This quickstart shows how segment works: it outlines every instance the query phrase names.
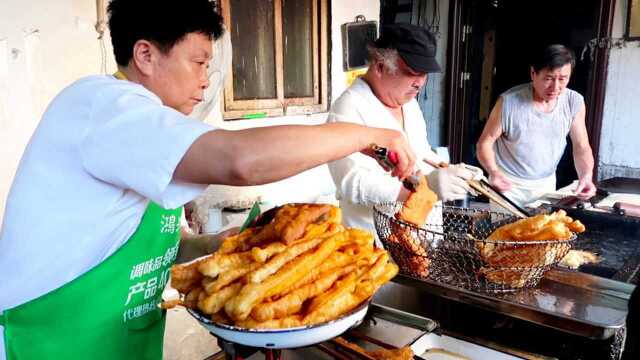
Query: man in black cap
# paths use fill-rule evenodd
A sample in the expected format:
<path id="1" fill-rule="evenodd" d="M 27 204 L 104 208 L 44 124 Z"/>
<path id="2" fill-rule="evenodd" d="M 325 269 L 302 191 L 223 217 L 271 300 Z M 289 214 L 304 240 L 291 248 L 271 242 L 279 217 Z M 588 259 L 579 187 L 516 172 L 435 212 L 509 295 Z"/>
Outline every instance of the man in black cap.
<path id="1" fill-rule="evenodd" d="M 427 82 L 428 74 L 442 71 L 436 60 L 436 39 L 426 28 L 405 24 L 398 24 L 383 27 L 379 38 L 369 46 L 369 67 L 365 75 L 357 79 L 333 104 L 328 118 L 328 122 L 343 121 L 354 122 L 365 125 L 402 131 L 416 155 L 417 170 L 427 175 L 428 184 L 437 194 L 440 200 L 446 201 L 460 199 L 466 195 L 468 188 L 466 181 L 474 174 L 460 164 L 436 169 L 428 164 L 437 165 L 444 161 L 431 149 L 427 139 L 425 119 L 415 98 L 422 87 Z M 359 155 L 355 154 L 328 164 L 337 189 L 337 194 L 343 213 L 343 222 L 348 226 L 370 229 L 375 233 L 370 208 L 376 203 L 406 199 L 409 193 L 402 185 L 376 166 L 376 162 Z"/>

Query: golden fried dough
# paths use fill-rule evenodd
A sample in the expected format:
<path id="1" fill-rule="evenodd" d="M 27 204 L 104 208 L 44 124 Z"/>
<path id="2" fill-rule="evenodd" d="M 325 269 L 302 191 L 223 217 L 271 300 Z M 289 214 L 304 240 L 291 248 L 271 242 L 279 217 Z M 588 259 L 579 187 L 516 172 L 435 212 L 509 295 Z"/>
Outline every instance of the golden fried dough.
<path id="1" fill-rule="evenodd" d="M 203 299 L 198 302 L 198 308 L 203 312 L 210 315 L 216 313 L 222 309 L 227 301 L 238 293 L 242 287 L 242 283 L 235 283 L 226 287 L 207 296 Z"/>
<path id="2" fill-rule="evenodd" d="M 347 347 L 353 350 L 358 353 L 362 354 L 366 354 L 375 359 L 380 360 L 413 360 L 414 356 L 413 352 L 410 347 L 406 346 L 401 348 L 395 349 L 386 349 L 366 350 L 358 345 L 345 340 L 342 337 L 338 337 L 333 340 L 334 341 L 342 346 Z"/>
<path id="3" fill-rule="evenodd" d="M 202 281 L 203 275 L 198 270 L 199 266 L 202 261 L 195 261 L 190 263 L 185 264 L 181 264 L 172 266 L 171 271 L 171 286 L 175 289 L 181 293 L 187 293 L 195 287 Z"/>
<path id="4" fill-rule="evenodd" d="M 244 320 L 236 321 L 236 325 L 240 327 L 254 329 L 270 329 L 287 328 L 298 327 L 303 325 L 302 321 L 302 317 L 299 315 L 293 315 L 278 319 L 273 319 L 262 322 L 256 320 L 250 317 Z"/>
<path id="5" fill-rule="evenodd" d="M 262 263 L 266 262 L 269 258 L 286 250 L 287 248 L 286 244 L 279 242 L 275 242 L 268 245 L 264 248 L 257 247 L 253 247 L 250 251 L 251 251 L 251 255 L 254 261 Z"/>
<path id="6" fill-rule="evenodd" d="M 260 226 L 255 228 L 247 228 L 242 232 L 226 238 L 222 243 L 220 247 L 216 252 L 220 254 L 226 254 L 236 252 L 238 248 L 244 247 L 244 243 L 249 239 L 253 238 L 262 228 Z"/>
<path id="7" fill-rule="evenodd" d="M 326 233 L 321 236 L 290 246 L 284 251 L 275 256 L 257 270 L 248 275 L 247 280 L 252 283 L 259 283 L 278 270 L 287 263 L 299 255 L 312 249 L 319 245 L 325 238 L 330 237 L 338 233 L 341 229 L 341 225 L 333 225 Z"/>
<path id="8" fill-rule="evenodd" d="M 192 264 L 175 266 L 172 270 L 175 275 L 174 281 L 184 299 L 165 303 L 164 306 L 181 305 L 196 309 L 210 316 L 214 322 L 242 327 L 261 329 L 292 327 L 334 319 L 369 299 L 379 287 L 397 272 L 397 266 L 391 263 L 388 253 L 384 250 L 374 248 L 374 236 L 367 231 L 356 229 L 346 229 L 342 226 L 340 209 L 331 205 L 291 204 L 274 211 L 275 217 L 261 227 L 250 228 L 239 234 L 226 238 L 220 249 L 213 254 Z"/>
<path id="9" fill-rule="evenodd" d="M 417 226 L 423 226 L 425 223 L 428 216 L 438 199 L 436 194 L 429 187 L 424 176 L 420 176 L 420 180 L 415 190 L 408 197 L 404 203 L 402 209 L 396 214 L 396 218 L 413 224 Z"/>
<path id="10" fill-rule="evenodd" d="M 513 222 L 500 227 L 487 237 L 488 242 L 477 241 L 476 245 L 485 264 L 479 271 L 490 282 L 516 288 L 524 287 L 528 280 L 540 274 L 534 269 L 551 265 L 560 261 L 570 249 L 570 244 L 562 241 L 570 240 L 574 232 L 583 232 L 585 229 L 584 225 L 568 216 L 565 211 L 560 210 L 550 214 L 541 214 Z M 519 242 L 541 242 L 532 244 L 516 244 Z"/>
<path id="11" fill-rule="evenodd" d="M 211 277 L 215 277 L 223 271 L 247 265 L 251 264 L 254 260 L 251 251 L 245 251 L 240 253 L 222 254 L 216 252 L 216 253 L 200 262 L 198 269 L 202 274 Z"/>
<path id="12" fill-rule="evenodd" d="M 330 212 L 331 208 L 329 205 L 319 204 L 309 204 L 297 208 L 298 210 L 296 216 L 283 226 L 281 232 L 280 231 L 282 241 L 286 244 L 290 244 L 299 239 L 303 236 L 308 225 L 318 221 L 321 217 Z"/>
<path id="13" fill-rule="evenodd" d="M 266 321 L 275 318 L 281 318 L 296 313 L 300 311 L 304 302 L 308 299 L 318 295 L 330 288 L 338 278 L 356 269 L 355 264 L 338 269 L 337 271 L 333 269 L 321 274 L 317 280 L 296 289 L 275 301 L 271 302 L 261 303 L 254 307 L 251 313 L 251 317 L 259 321 Z"/>
<path id="14" fill-rule="evenodd" d="M 324 240 L 319 246 L 317 250 L 305 253 L 293 260 L 274 274 L 265 279 L 262 283 L 249 283 L 244 286 L 238 295 L 227 302 L 225 306 L 226 313 L 234 320 L 243 320 L 247 318 L 252 308 L 258 303 L 264 299 L 287 288 L 300 279 L 310 270 L 320 265 L 337 247 L 340 243 L 344 235 L 340 233 Z"/>
<path id="15" fill-rule="evenodd" d="M 396 260 L 402 263 L 404 269 L 408 269 L 416 275 L 425 278 L 429 275 L 430 260 L 426 248 L 421 244 L 417 238 L 417 231 L 408 226 L 404 226 L 391 221 L 391 233 L 388 238 L 388 240 L 399 245 L 399 248 L 390 248 Z"/>
<path id="16" fill-rule="evenodd" d="M 215 279 L 208 277 L 205 279 L 211 279 L 208 281 L 203 283 L 203 288 L 207 294 L 211 294 L 219 290 L 244 276 L 257 268 L 263 264 L 255 262 L 253 263 L 228 270 L 222 273 Z"/>

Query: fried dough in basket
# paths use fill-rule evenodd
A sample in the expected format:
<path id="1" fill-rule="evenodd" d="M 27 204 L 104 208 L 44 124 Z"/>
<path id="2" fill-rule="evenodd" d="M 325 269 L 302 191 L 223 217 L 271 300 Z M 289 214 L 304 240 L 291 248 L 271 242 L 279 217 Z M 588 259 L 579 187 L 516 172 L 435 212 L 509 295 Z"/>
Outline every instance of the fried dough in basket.
<path id="1" fill-rule="evenodd" d="M 428 216 L 438 199 L 436 194 L 430 189 L 424 176 L 420 176 L 419 184 L 417 185 L 415 190 L 410 193 L 403 205 L 403 208 L 396 214 L 396 218 L 413 224 L 419 227 L 424 225 Z"/>
<path id="2" fill-rule="evenodd" d="M 488 242 L 482 241 L 476 241 L 476 245 L 485 264 L 480 270 L 481 274 L 492 283 L 518 288 L 525 286 L 530 279 L 537 275 L 541 275 L 539 269 L 555 264 L 562 259 L 569 250 L 571 245 L 567 242 L 576 233 L 585 232 L 585 227 L 581 222 L 570 217 L 562 209 L 551 214 L 542 214 L 519 220 L 502 226 L 487 237 Z M 518 242 L 531 242 L 536 241 L 542 242 L 533 244 L 518 244 Z"/>
<path id="3" fill-rule="evenodd" d="M 399 245 L 399 247 L 390 249 L 394 254 L 394 259 L 400 262 L 403 268 L 408 269 L 415 275 L 425 278 L 429 275 L 429 269 L 430 261 L 427 255 L 426 249 L 422 246 L 417 238 L 416 233 L 410 226 L 404 226 L 395 222 L 391 222 L 391 233 L 387 239 Z M 436 194 L 429 187 L 424 176 L 420 176 L 420 182 L 403 204 L 402 209 L 395 214 L 395 218 L 419 227 L 424 225 L 430 213 L 438 199 Z"/>
<path id="4" fill-rule="evenodd" d="M 388 240 L 399 245 L 399 247 L 393 247 L 389 249 L 393 254 L 393 258 L 400 264 L 403 269 L 409 269 L 415 275 L 425 278 L 429 275 L 429 271 L 430 261 L 427 255 L 427 250 L 422 246 L 417 238 L 417 233 L 408 226 L 404 226 L 394 222 L 390 222 L 391 228 L 391 233 L 388 237 Z"/>

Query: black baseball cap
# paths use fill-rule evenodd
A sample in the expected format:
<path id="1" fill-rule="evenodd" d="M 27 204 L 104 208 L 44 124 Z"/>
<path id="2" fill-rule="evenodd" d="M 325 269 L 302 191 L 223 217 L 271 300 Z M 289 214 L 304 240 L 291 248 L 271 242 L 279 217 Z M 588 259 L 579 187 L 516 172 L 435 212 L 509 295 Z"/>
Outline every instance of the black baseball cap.
<path id="1" fill-rule="evenodd" d="M 437 45 L 434 35 L 424 27 L 408 24 L 396 24 L 392 25 L 387 25 L 382 27 L 380 36 L 374 43 L 377 48 L 392 48 L 397 50 L 399 55 L 411 69 L 417 72 L 428 73 L 441 72 L 441 69 L 435 58 Z"/>

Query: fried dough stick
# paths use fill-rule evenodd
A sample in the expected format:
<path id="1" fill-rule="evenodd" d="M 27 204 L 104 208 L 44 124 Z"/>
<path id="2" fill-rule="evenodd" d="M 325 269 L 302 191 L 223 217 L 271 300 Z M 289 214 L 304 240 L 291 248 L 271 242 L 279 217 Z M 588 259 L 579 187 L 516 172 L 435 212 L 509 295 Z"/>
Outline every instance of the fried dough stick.
<path id="1" fill-rule="evenodd" d="M 258 321 L 265 321 L 277 318 L 282 318 L 297 313 L 301 310 L 303 303 L 308 299 L 318 295 L 330 288 L 336 280 L 344 275 L 356 270 L 356 265 L 350 265 L 337 269 L 333 269 L 323 273 L 319 277 L 316 281 L 307 284 L 294 290 L 281 298 L 273 302 L 262 303 L 255 306 L 252 310 L 251 317 Z"/>
<path id="2" fill-rule="evenodd" d="M 233 321 L 228 317 L 224 311 L 220 311 L 211 315 L 211 320 L 215 322 L 220 324 L 233 325 Z"/>
<path id="3" fill-rule="evenodd" d="M 193 308 L 193 309 L 197 308 L 197 304 L 199 300 L 200 296 L 203 292 L 203 290 L 201 287 L 197 287 L 193 289 L 185 296 L 184 302 L 183 300 L 183 305 L 188 308 Z"/>
<path id="4" fill-rule="evenodd" d="M 226 254 L 216 253 L 204 260 L 199 264 L 198 269 L 204 276 L 215 277 L 222 272 L 229 269 L 240 267 L 251 264 L 254 260 L 251 251 L 245 251 L 245 252 Z"/>
<path id="5" fill-rule="evenodd" d="M 578 220 L 575 220 L 567 215 L 565 210 L 559 210 L 549 215 L 553 220 L 557 220 L 563 222 L 569 227 L 571 231 L 578 233 L 582 233 L 586 230 L 585 226 Z"/>
<path id="6" fill-rule="evenodd" d="M 228 300 L 239 292 L 242 287 L 242 283 L 234 283 L 220 290 L 208 295 L 198 302 L 198 308 L 204 313 L 210 315 L 216 313 L 222 309 L 224 305 Z"/>
<path id="7" fill-rule="evenodd" d="M 584 232 L 585 228 L 582 223 L 567 216 L 563 209 L 548 215 L 542 214 L 520 220 L 503 226 L 495 230 L 487 239 L 490 240 L 504 240 L 523 241 L 566 240 L 571 237 L 571 231 L 578 232 Z"/>
<path id="8" fill-rule="evenodd" d="M 262 229 L 260 226 L 255 228 L 247 228 L 242 232 L 226 238 L 222 243 L 220 247 L 216 252 L 222 254 L 227 254 L 235 252 L 238 252 L 238 248 L 246 241 L 252 237 Z"/>
<path id="9" fill-rule="evenodd" d="M 384 263 L 381 268 L 377 277 L 364 277 L 355 287 L 354 291 L 343 292 L 341 296 L 333 298 L 305 316 L 303 320 L 303 325 L 309 325 L 323 322 L 334 319 L 351 310 L 372 296 L 378 288 L 395 276 L 398 272 L 398 266 L 392 263 Z"/>
<path id="10" fill-rule="evenodd" d="M 221 289 L 239 279 L 254 270 L 261 266 L 261 263 L 254 262 L 253 263 L 223 272 L 214 280 L 208 277 L 204 279 L 210 281 L 203 281 L 203 288 L 207 294 L 211 294 Z"/>
<path id="11" fill-rule="evenodd" d="M 325 239 L 334 235 L 341 231 L 342 226 L 333 224 L 329 230 L 323 235 L 310 240 L 289 246 L 285 251 L 275 256 L 259 268 L 248 275 L 247 278 L 248 282 L 253 283 L 260 283 L 269 276 L 275 273 L 287 263 L 295 258 L 299 255 L 316 247 Z"/>
<path id="12" fill-rule="evenodd" d="M 198 271 L 199 264 L 200 265 L 204 259 L 203 260 L 195 261 L 190 263 L 171 266 L 171 286 L 181 293 L 189 293 L 193 288 L 198 286 L 204 276 Z"/>
<path id="13" fill-rule="evenodd" d="M 310 271 L 301 279 L 290 287 L 285 289 L 281 292 L 273 295 L 266 299 L 268 301 L 275 301 L 282 297 L 299 288 L 315 281 L 319 279 L 323 273 L 330 271 L 336 271 L 343 267 L 350 265 L 355 265 L 359 267 L 370 264 L 368 258 L 372 256 L 372 251 L 358 253 L 355 257 L 338 251 L 331 255 L 319 266 Z"/>
<path id="14" fill-rule="evenodd" d="M 334 208 L 338 211 L 340 210 L 330 205 L 322 204 L 306 204 L 300 205 L 292 204 L 288 204 L 277 210 L 273 219 L 258 232 L 237 247 L 235 251 L 245 251 L 250 249 L 255 246 L 261 246 L 276 241 L 281 241 L 288 245 L 301 240 L 308 225 L 320 220 Z M 322 233 L 327 226 L 325 223 L 324 228 L 316 229 L 316 234 Z M 337 223 L 341 222 L 338 219 Z"/>
<path id="15" fill-rule="evenodd" d="M 245 285 L 237 295 L 229 300 L 225 305 L 225 312 L 233 319 L 237 321 L 246 319 L 249 315 L 253 307 L 264 299 L 275 294 L 279 293 L 301 279 L 307 273 L 312 269 L 320 265 L 344 240 L 344 236 L 341 232 L 324 240 L 317 248 L 301 255 L 287 264 L 276 273 L 270 276 L 261 283 L 250 283 Z"/>
<path id="16" fill-rule="evenodd" d="M 354 291 L 359 281 L 365 277 L 370 275 L 366 274 L 377 265 L 379 268 L 378 262 L 383 264 L 387 262 L 389 256 L 380 252 L 373 255 L 375 258 L 375 264 L 370 268 L 368 265 L 360 268 L 356 271 L 351 273 L 335 283 L 335 284 L 329 291 L 319 295 L 314 298 L 309 305 L 308 312 L 311 313 L 323 307 L 325 304 L 334 302 L 338 298 L 345 296 L 346 293 L 350 293 Z M 380 259 L 384 256 L 384 259 Z"/>
<path id="17" fill-rule="evenodd" d="M 410 193 L 403 205 L 402 209 L 396 214 L 396 218 L 413 224 L 417 226 L 421 226 L 424 225 L 428 216 L 438 199 L 436 193 L 431 190 L 428 185 L 424 176 L 420 176 L 420 180 L 414 192 Z"/>
<path id="18" fill-rule="evenodd" d="M 279 319 L 274 319 L 262 322 L 256 320 L 250 317 L 244 320 L 240 320 L 235 322 L 236 326 L 252 329 L 270 329 L 287 328 L 298 327 L 303 325 L 301 315 L 292 315 L 287 317 Z"/>
<path id="19" fill-rule="evenodd" d="M 352 242 L 360 246 L 373 246 L 374 242 L 374 238 L 372 234 L 368 231 L 356 228 L 348 228 L 346 230 L 348 237 L 347 243 Z"/>
<path id="20" fill-rule="evenodd" d="M 347 347 L 352 349 L 358 353 L 365 353 L 378 360 L 413 360 L 414 356 L 413 352 L 409 346 L 404 347 L 395 349 L 388 349 L 366 350 L 354 343 L 348 341 L 341 337 L 337 337 L 332 341 L 334 341 L 342 346 Z"/>
<path id="21" fill-rule="evenodd" d="M 262 248 L 256 246 L 251 249 L 251 255 L 254 261 L 262 263 L 266 262 L 270 258 L 274 255 L 281 253 L 287 249 L 286 245 L 280 242 L 275 242 L 267 245 L 266 247 Z"/>
<path id="22" fill-rule="evenodd" d="M 283 242 L 288 245 L 303 237 L 307 229 L 307 225 L 313 224 L 317 222 L 326 222 L 330 217 L 332 210 L 334 214 L 332 221 L 336 223 L 340 223 L 340 219 L 336 219 L 336 214 L 340 211 L 335 207 L 324 204 L 307 204 L 298 207 L 298 211 L 294 218 L 282 228 L 280 233 Z"/>
<path id="23" fill-rule="evenodd" d="M 333 254 L 317 268 L 313 269 L 298 282 L 291 287 L 290 291 L 308 284 L 320 278 L 322 273 L 333 270 L 336 270 L 349 265 L 355 264 L 359 267 L 366 265 L 371 265 L 372 261 L 373 251 L 371 250 L 365 249 L 353 254 L 346 254 L 341 252 L 337 252 Z M 285 291 L 282 295 L 286 294 L 289 291 Z"/>

